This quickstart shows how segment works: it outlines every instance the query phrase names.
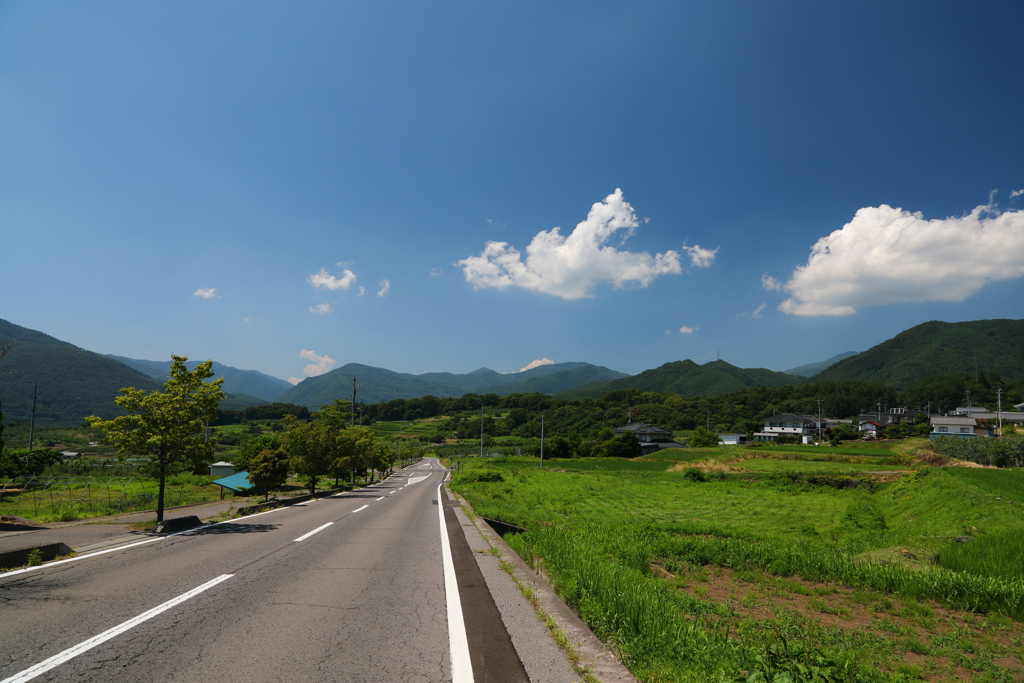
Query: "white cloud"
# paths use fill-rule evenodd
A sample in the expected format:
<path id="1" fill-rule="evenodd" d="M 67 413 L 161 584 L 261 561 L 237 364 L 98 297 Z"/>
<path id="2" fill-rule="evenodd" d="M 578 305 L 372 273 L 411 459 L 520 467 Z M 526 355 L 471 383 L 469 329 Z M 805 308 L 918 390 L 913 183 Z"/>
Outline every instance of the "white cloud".
<path id="1" fill-rule="evenodd" d="M 541 359 L 535 360 L 531 362 L 516 372 L 519 373 L 538 367 L 546 365 L 551 365 L 555 363 L 554 361 L 546 357 Z"/>
<path id="2" fill-rule="evenodd" d="M 358 296 L 364 296 L 366 291 L 364 286 L 360 286 L 358 289 Z"/>
<path id="3" fill-rule="evenodd" d="M 783 290 L 783 284 L 775 278 L 766 273 L 762 274 L 761 281 L 763 288 L 770 291 L 779 291 Z"/>
<path id="4" fill-rule="evenodd" d="M 1024 195 L 1024 189 L 1019 189 L 1021 190 L 1012 191 L 1009 196 L 1012 199 L 1022 195 Z"/>
<path id="5" fill-rule="evenodd" d="M 314 351 L 303 349 L 298 355 L 299 358 L 314 361 L 304 367 L 303 372 L 306 377 L 311 377 L 321 375 L 329 371 L 338 362 L 326 355 L 318 355 Z M 292 377 L 287 380 L 294 385 L 299 383 L 304 378 Z"/>
<path id="6" fill-rule="evenodd" d="M 793 315 L 851 315 L 860 307 L 885 304 L 930 301 L 959 302 L 976 293 L 988 282 L 1024 277 L 1024 211 L 1000 211 L 990 204 L 979 206 L 964 216 L 927 220 L 920 214 L 884 205 L 859 209 L 848 224 L 817 241 L 812 248 L 807 263 L 796 268 L 786 283 L 777 286 L 790 296 L 780 304 L 779 310 Z M 770 289 L 775 280 L 764 275 L 761 282 Z"/>
<path id="7" fill-rule="evenodd" d="M 433 267 L 429 273 L 430 277 L 441 277 L 445 275 L 443 269 L 437 267 Z"/>
<path id="8" fill-rule="evenodd" d="M 614 234 L 620 233 L 623 243 L 639 225 L 635 213 L 618 189 L 603 201 L 593 204 L 586 220 L 578 224 L 570 235 L 564 237 L 558 227 L 537 233 L 527 247 L 525 261 L 518 250 L 505 242 L 489 241 L 482 253 L 456 262 L 475 289 L 490 287 L 502 289 L 512 286 L 553 295 L 568 300 L 590 297 L 592 288 L 599 282 L 611 282 L 616 289 L 632 285 L 646 287 L 659 275 L 682 273 L 680 253 L 670 250 L 653 256 L 649 253 L 622 251 L 607 244 Z M 687 248 L 692 261 L 703 263 L 707 259 L 702 248 L 696 247 Z"/>
<path id="9" fill-rule="evenodd" d="M 761 304 L 750 313 L 750 317 L 757 318 L 761 318 L 762 313 L 767 305 L 767 301 Z"/>
<path id="10" fill-rule="evenodd" d="M 218 298 L 215 288 L 199 288 L 193 292 L 192 296 L 197 298 L 208 299 L 213 299 Z"/>
<path id="11" fill-rule="evenodd" d="M 376 295 L 379 297 L 386 297 L 390 291 L 391 284 L 389 279 L 383 279 L 379 284 L 380 287 Z"/>
<path id="12" fill-rule="evenodd" d="M 328 303 L 320 303 L 309 308 L 310 312 L 321 315 L 327 314 L 332 312 L 332 306 Z"/>
<path id="13" fill-rule="evenodd" d="M 343 269 L 340 277 L 336 277 L 328 273 L 326 268 L 322 268 L 318 273 L 309 276 L 308 280 L 314 287 L 321 288 L 325 288 L 331 290 L 346 289 L 350 288 L 357 278 L 355 274 L 349 269 Z"/>
<path id="14" fill-rule="evenodd" d="M 690 247 L 682 247 L 689 254 L 691 265 L 697 268 L 706 268 L 712 265 L 719 248 L 712 249 L 714 250 L 706 249 L 696 246 Z"/>
<path id="15" fill-rule="evenodd" d="M 685 326 L 680 327 L 678 331 L 682 334 L 691 334 L 700 329 L 696 327 L 690 326 L 683 325 Z"/>

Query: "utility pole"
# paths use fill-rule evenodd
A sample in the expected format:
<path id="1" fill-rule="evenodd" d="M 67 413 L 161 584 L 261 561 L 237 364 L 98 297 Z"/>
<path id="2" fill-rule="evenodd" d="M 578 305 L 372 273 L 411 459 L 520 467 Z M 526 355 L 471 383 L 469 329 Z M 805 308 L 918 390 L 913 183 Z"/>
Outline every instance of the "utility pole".
<path id="1" fill-rule="evenodd" d="M 544 449 L 545 427 L 544 419 L 544 415 L 542 412 L 541 438 L 540 453 L 540 467 L 543 468 Z"/>
<path id="2" fill-rule="evenodd" d="M 480 431 L 480 457 L 482 458 L 484 455 L 484 406 L 482 403 L 481 410 L 481 418 L 480 422 L 481 426 Z"/>
<path id="3" fill-rule="evenodd" d="M 1003 433 L 1002 421 L 1001 410 L 1001 387 L 997 387 L 997 411 L 999 430 L 999 436 L 1002 437 Z"/>
<path id="4" fill-rule="evenodd" d="M 822 438 L 821 419 L 822 399 L 818 398 L 817 400 L 818 416 L 818 425 L 817 423 L 818 431 L 818 441 L 820 445 Z"/>
<path id="5" fill-rule="evenodd" d="M 37 396 L 37 384 L 34 382 L 33 389 L 33 398 L 31 412 L 30 429 L 29 450 L 33 450 L 34 440 L 34 426 L 36 410 Z"/>
<path id="6" fill-rule="evenodd" d="M 355 427 L 355 410 L 357 390 L 357 378 L 353 376 L 352 383 L 353 381 L 352 398 L 350 408 L 350 427 Z"/>

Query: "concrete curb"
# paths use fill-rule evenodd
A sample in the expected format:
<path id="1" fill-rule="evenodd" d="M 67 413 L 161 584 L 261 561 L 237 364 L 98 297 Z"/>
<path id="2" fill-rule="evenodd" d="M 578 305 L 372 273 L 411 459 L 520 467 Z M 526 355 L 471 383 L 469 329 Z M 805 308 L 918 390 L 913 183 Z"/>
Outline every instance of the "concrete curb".
<path id="1" fill-rule="evenodd" d="M 531 569 L 475 511 L 467 501 L 449 488 L 448 492 L 471 514 L 467 516 L 484 539 L 498 550 L 500 559 L 513 565 L 513 576 L 522 584 L 532 590 L 540 608 L 556 622 L 558 628 L 567 639 L 579 658 L 581 666 L 585 667 L 593 677 L 602 683 L 638 683 L 636 679 L 608 648 L 589 628 L 572 609 L 565 604 L 543 578 Z"/>

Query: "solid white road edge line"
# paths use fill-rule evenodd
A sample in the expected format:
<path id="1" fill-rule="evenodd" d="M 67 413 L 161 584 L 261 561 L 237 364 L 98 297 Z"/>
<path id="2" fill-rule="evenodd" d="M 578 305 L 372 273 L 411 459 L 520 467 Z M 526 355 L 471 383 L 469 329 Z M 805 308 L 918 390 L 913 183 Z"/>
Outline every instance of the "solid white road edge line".
<path id="1" fill-rule="evenodd" d="M 333 524 L 333 522 L 329 522 L 293 540 L 293 542 L 300 542 L 304 540 L 325 529 Z"/>
<path id="2" fill-rule="evenodd" d="M 64 651 L 11 677 L 6 679 L 0 683 L 19 683 L 29 680 L 58 666 L 136 626 L 232 577 L 232 573 L 220 576 L 127 621 Z"/>
<path id="3" fill-rule="evenodd" d="M 452 683 L 473 683 L 474 679 L 463 615 L 448 535 L 443 513 L 442 483 L 437 490 L 437 502 L 438 506 L 447 609 L 452 673 Z"/>

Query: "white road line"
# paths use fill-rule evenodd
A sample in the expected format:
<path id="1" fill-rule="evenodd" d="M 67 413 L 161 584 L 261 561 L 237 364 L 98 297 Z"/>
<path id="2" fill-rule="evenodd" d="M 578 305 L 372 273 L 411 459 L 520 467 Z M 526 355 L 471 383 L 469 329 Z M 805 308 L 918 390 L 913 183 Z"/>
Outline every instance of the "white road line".
<path id="1" fill-rule="evenodd" d="M 373 502 L 376 502 L 384 499 L 385 497 L 386 496 L 382 496 L 378 498 Z"/>
<path id="2" fill-rule="evenodd" d="M 333 524 L 333 522 L 329 522 L 293 540 L 293 542 L 300 542 L 304 540 L 325 529 Z"/>
<path id="3" fill-rule="evenodd" d="M 352 514 L 356 513 L 362 510 L 367 508 L 369 505 L 367 504 L 357 509 L 352 511 Z"/>
<path id="4" fill-rule="evenodd" d="M 179 596 L 83 642 L 6 679 L 0 683 L 19 683 L 30 680 L 52 669 L 154 617 L 232 577 L 232 574 L 224 574 Z"/>
<path id="5" fill-rule="evenodd" d="M 437 488 L 437 500 L 439 516 L 443 566 L 445 585 L 452 671 L 452 683 L 473 683 L 474 679 L 464 620 L 448 535 L 443 512 L 443 483 Z"/>

